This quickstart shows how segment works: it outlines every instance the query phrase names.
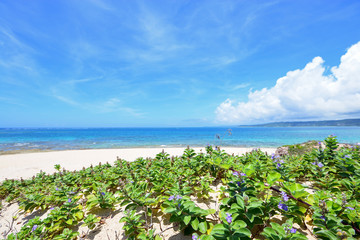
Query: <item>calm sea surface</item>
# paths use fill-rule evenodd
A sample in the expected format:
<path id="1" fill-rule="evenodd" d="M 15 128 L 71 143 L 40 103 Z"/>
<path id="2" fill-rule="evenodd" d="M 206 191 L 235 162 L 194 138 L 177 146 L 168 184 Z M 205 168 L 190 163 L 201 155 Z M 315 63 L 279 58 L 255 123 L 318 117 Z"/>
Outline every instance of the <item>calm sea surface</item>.
<path id="1" fill-rule="evenodd" d="M 301 143 L 310 140 L 322 140 L 331 134 L 336 135 L 339 141 L 345 143 L 356 143 L 360 142 L 360 127 L 239 127 L 231 128 L 232 135 L 228 135 L 228 128 L 216 127 L 206 127 L 202 128 L 100 128 L 78 129 L 10 129 L 6 128 L 0 129 L 0 151 L 4 151 L 30 149 L 49 149 L 53 150 L 76 149 L 128 148 L 129 147 L 150 147 L 159 146 L 163 147 L 198 146 L 205 146 L 209 144 L 225 146 L 252 147 L 276 147 L 287 144 Z M 220 135 L 220 140 L 215 136 Z"/>

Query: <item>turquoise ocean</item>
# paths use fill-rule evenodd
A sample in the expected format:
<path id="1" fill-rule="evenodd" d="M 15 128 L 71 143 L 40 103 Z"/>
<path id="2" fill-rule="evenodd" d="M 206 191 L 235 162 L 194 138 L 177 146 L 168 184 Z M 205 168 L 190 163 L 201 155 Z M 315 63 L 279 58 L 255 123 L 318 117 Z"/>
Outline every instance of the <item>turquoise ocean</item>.
<path id="1" fill-rule="evenodd" d="M 126 148 L 141 147 L 166 147 L 205 146 L 209 144 L 214 145 L 244 147 L 277 147 L 288 144 L 293 144 L 305 142 L 309 140 L 314 140 L 321 141 L 329 135 L 336 135 L 339 142 L 355 144 L 360 142 L 360 127 L 229 127 L 200 127 L 196 128 L 45 128 L 0 128 L 0 151 L 39 149 L 46 150 L 88 149 Z M 231 128 L 231 135 L 228 133 Z"/>

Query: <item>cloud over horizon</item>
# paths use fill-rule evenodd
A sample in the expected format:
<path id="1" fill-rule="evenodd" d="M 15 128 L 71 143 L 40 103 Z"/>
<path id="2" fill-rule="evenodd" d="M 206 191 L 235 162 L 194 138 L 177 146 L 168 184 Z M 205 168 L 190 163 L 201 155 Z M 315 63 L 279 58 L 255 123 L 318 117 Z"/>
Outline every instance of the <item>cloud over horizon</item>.
<path id="1" fill-rule="evenodd" d="M 217 121 L 222 123 L 241 124 L 258 123 L 271 121 L 304 120 L 317 120 L 328 118 L 337 119 L 335 118 L 360 117 L 360 41 L 349 48 L 341 58 L 339 66 L 335 66 L 330 69 L 324 66 L 324 60 L 320 57 L 316 57 L 302 69 L 290 71 L 285 76 L 278 79 L 273 87 L 248 92 L 248 102 L 237 102 L 228 98 L 218 106 L 215 112 Z"/>

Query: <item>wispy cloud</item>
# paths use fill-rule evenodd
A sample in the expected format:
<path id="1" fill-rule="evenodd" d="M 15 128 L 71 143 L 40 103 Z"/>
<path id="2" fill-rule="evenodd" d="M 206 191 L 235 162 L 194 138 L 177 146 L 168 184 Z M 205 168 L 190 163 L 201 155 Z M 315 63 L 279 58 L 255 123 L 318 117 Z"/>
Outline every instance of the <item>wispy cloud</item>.
<path id="1" fill-rule="evenodd" d="M 24 70 L 30 73 L 36 73 L 36 64 L 32 56 L 32 55 L 36 53 L 34 49 L 27 44 L 20 40 L 10 28 L 5 28 L 0 26 L 0 66 L 9 70 L 14 69 L 19 69 Z"/>
<path id="2" fill-rule="evenodd" d="M 67 97 L 62 96 L 55 93 L 53 93 L 52 96 L 57 99 L 65 103 L 75 106 L 85 106 L 83 105 L 82 104 L 71 99 Z"/>
<path id="3" fill-rule="evenodd" d="M 109 3 L 107 1 L 101 0 L 89 0 L 89 2 L 93 4 L 97 7 L 98 7 L 103 10 L 109 11 L 113 11 L 115 10 L 113 6 Z"/>
<path id="4" fill-rule="evenodd" d="M 11 29 L 7 28 L 7 29 L 3 27 L 0 26 L 0 31 L 1 35 L 2 35 L 7 39 L 1 38 L 1 41 L 2 45 L 8 44 L 15 45 L 19 48 L 29 50 L 33 50 L 32 48 L 25 44 L 17 38 Z"/>
<path id="5" fill-rule="evenodd" d="M 53 97 L 60 101 L 78 108 L 86 110 L 90 112 L 103 113 L 121 113 L 126 116 L 132 116 L 138 118 L 142 118 L 145 114 L 145 113 L 138 110 L 137 109 L 125 106 L 124 105 L 120 99 L 116 98 L 111 98 L 104 101 L 90 102 L 86 101 L 88 102 L 77 101 L 68 97 L 63 96 L 56 94 L 52 94 Z"/>
<path id="6" fill-rule="evenodd" d="M 137 117 L 141 117 L 145 114 L 133 108 L 123 106 L 122 102 L 119 98 L 113 97 L 100 104 L 96 106 L 94 106 L 100 110 L 98 111 L 105 112 L 124 112 L 127 114 Z"/>
<path id="7" fill-rule="evenodd" d="M 135 25 L 135 30 L 137 33 L 134 38 L 138 44 L 133 46 L 126 52 L 126 57 L 138 61 L 142 61 L 147 63 L 163 61 L 173 57 L 182 51 L 192 47 L 180 40 L 178 37 L 179 30 L 175 27 L 167 16 L 150 9 L 145 3 L 139 5 L 139 12 L 137 13 L 137 25 Z"/>
<path id="8" fill-rule="evenodd" d="M 103 78 L 101 76 L 96 78 L 90 78 L 80 79 L 66 80 L 61 82 L 61 84 L 51 88 L 51 92 L 50 96 L 62 102 L 77 108 L 86 110 L 90 112 L 105 113 L 111 113 L 116 112 L 135 117 L 139 118 L 146 114 L 142 112 L 126 105 L 122 99 L 115 97 L 106 98 L 106 94 L 99 99 L 90 100 L 81 95 L 79 91 L 80 86 L 84 87 L 83 84 L 88 84 L 96 81 Z"/>
<path id="9" fill-rule="evenodd" d="M 98 79 L 102 79 L 102 77 L 92 77 L 92 78 L 76 79 L 63 81 L 62 84 L 75 85 L 83 83 L 85 83 L 100 80 Z"/>
<path id="10" fill-rule="evenodd" d="M 237 62 L 238 60 L 239 59 L 233 56 L 216 56 L 216 57 L 196 58 L 189 62 L 188 63 L 188 64 L 193 65 L 202 65 L 206 68 L 209 69 L 213 68 L 220 69 Z"/>
<path id="11" fill-rule="evenodd" d="M 231 90 L 235 90 L 233 91 L 240 89 L 246 88 L 251 84 L 247 83 L 242 83 L 244 84 L 239 84 L 234 86 Z"/>
<path id="12" fill-rule="evenodd" d="M 19 102 L 19 99 L 15 98 L 12 98 L 0 96 L 0 104 L 1 102 L 13 105 L 21 106 L 22 107 L 27 106 L 24 104 Z"/>

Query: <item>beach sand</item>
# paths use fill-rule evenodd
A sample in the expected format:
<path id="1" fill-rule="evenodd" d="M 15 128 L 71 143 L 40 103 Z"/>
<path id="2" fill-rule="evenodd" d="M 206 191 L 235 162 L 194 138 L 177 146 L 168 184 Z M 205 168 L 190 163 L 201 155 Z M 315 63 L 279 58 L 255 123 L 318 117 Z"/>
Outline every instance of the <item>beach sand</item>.
<path id="1" fill-rule="evenodd" d="M 71 171 L 89 167 L 100 163 L 108 163 L 112 164 L 116 161 L 117 157 L 129 161 L 133 161 L 140 157 L 146 158 L 148 157 L 152 158 L 154 157 L 163 150 L 173 156 L 180 156 L 184 152 L 185 148 L 130 148 L 128 149 L 102 149 L 80 150 L 71 150 L 47 152 L 25 153 L 4 155 L 0 155 L 0 182 L 6 179 L 11 179 L 30 178 L 40 172 L 41 170 L 47 173 L 51 173 L 56 172 L 53 165 L 60 164 L 62 168 L 64 168 Z M 223 150 L 230 154 L 241 155 L 252 150 L 253 148 L 224 147 Z M 275 152 L 276 148 L 262 148 L 261 150 L 270 154 Z M 205 148 L 192 148 L 199 153 L 200 151 L 205 152 Z"/>
<path id="2" fill-rule="evenodd" d="M 140 157 L 154 157 L 163 150 L 162 148 L 134 148 L 130 149 L 112 149 L 90 150 L 78 150 L 30 153 L 0 155 L 0 182 L 6 178 L 10 179 L 29 178 L 42 170 L 47 173 L 51 173 L 55 172 L 54 165 L 59 164 L 67 170 L 79 170 L 84 167 L 89 167 L 91 164 L 96 165 L 100 162 L 113 164 L 117 157 L 129 161 L 133 161 Z M 81 235 L 80 239 L 94 239 L 98 240 L 105 239 L 127 239 L 122 228 L 124 224 L 118 222 L 124 215 L 122 208 L 118 208 L 114 211 L 106 210 L 102 210 L 95 215 L 103 217 L 104 223 L 91 232 L 87 227 L 80 226 L 79 231 Z M 0 212 L 0 233 L 17 232 L 28 220 L 38 216 L 42 219 L 46 217 L 49 211 L 36 210 L 31 213 L 27 213 L 20 210 L 19 206 L 16 202 L 8 203 L 2 201 L 3 206 Z M 185 236 L 175 227 L 174 229 L 168 219 L 162 219 L 162 228 L 158 223 L 154 223 L 155 234 L 162 233 L 163 239 L 179 240 L 184 239 L 191 239 L 191 236 Z M 199 206 L 205 209 L 211 208 L 218 209 L 218 202 L 219 186 L 212 186 L 214 191 L 211 195 L 210 200 L 206 203 L 202 202 L 198 202 L 196 198 L 193 199 Z M 223 147 L 222 149 L 230 154 L 241 155 L 252 150 L 252 148 Z M 181 156 L 185 148 L 164 148 L 164 150 L 172 156 Z M 276 148 L 262 148 L 261 150 L 270 154 L 275 152 Z M 205 152 L 205 148 L 192 148 L 197 152 Z"/>

